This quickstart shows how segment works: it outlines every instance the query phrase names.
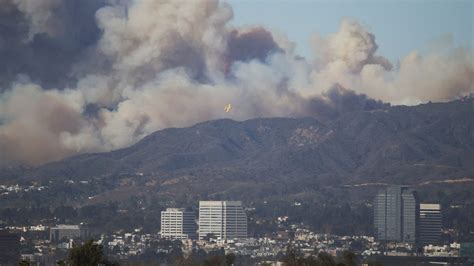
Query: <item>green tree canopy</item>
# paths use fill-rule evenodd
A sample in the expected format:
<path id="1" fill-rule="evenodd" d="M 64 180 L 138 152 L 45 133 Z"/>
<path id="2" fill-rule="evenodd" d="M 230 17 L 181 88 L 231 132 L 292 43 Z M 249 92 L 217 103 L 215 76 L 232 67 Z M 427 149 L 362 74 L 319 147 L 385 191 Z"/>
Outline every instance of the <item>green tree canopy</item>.
<path id="1" fill-rule="evenodd" d="M 89 240 L 83 245 L 72 248 L 69 254 L 68 260 L 71 266 L 87 266 L 108 265 L 113 265 L 115 264 L 106 260 L 103 254 L 103 248 L 101 245 L 97 244 L 92 240 Z"/>

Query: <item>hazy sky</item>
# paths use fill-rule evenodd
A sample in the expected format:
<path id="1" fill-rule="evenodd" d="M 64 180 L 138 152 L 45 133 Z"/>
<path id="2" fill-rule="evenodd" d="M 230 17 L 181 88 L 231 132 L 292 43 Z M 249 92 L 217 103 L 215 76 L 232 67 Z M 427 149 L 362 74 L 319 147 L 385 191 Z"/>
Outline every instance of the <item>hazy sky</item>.
<path id="1" fill-rule="evenodd" d="M 258 117 L 329 117 L 333 119 L 342 113 L 384 106 L 381 102 L 397 105 L 414 105 L 430 101 L 445 102 L 474 93 L 474 65 L 472 45 L 473 0 L 436 2 L 430 1 L 376 1 L 244 0 L 230 0 L 230 5 L 220 5 L 218 1 L 153 1 L 102 1 L 0 0 L 0 152 L 0 167 L 21 164 L 36 165 L 81 153 L 107 151 L 129 146 L 151 133 L 164 128 L 189 126 L 204 121 L 223 118 L 242 120 Z M 234 108 L 228 114 L 222 110 L 230 102 Z M 282 35 L 297 44 L 296 51 Z M 455 49 L 460 46 L 470 46 L 472 49 Z M 297 55 L 303 55 L 308 60 L 301 60 Z"/>
<path id="2" fill-rule="evenodd" d="M 356 18 L 373 32 L 379 45 L 379 53 L 387 57 L 393 62 L 397 62 L 399 58 L 414 50 L 422 52 L 450 41 L 456 46 L 472 46 L 473 40 L 474 8 L 472 0 L 460 1 L 384 1 L 335 1 L 297 0 L 293 1 L 265 0 L 254 1 L 244 0 L 227 0 L 232 6 L 234 10 L 234 25 L 248 25 L 261 24 L 285 34 L 293 41 L 297 43 L 297 52 L 307 57 L 311 54 L 309 40 L 312 33 L 317 32 L 323 35 L 337 31 L 340 20 L 344 17 Z"/>

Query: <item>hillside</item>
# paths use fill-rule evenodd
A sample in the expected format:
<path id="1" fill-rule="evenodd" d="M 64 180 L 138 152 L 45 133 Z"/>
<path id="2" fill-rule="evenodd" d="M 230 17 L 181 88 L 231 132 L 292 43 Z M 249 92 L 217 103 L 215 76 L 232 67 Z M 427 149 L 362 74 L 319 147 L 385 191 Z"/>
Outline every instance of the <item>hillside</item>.
<path id="1" fill-rule="evenodd" d="M 472 99 L 445 103 L 431 103 L 412 107 L 398 106 L 377 110 L 352 112 L 344 114 L 332 121 L 321 122 L 312 118 L 260 118 L 239 122 L 225 119 L 205 122 L 186 128 L 170 128 L 153 133 L 129 148 L 103 153 L 81 155 L 45 165 L 35 169 L 21 171 L 22 179 L 85 179 L 95 177 L 108 177 L 140 174 L 164 184 L 161 189 L 192 191 L 196 193 L 209 193 L 225 190 L 230 192 L 251 189 L 258 193 L 258 189 L 273 183 L 276 187 L 291 183 L 293 192 L 313 186 L 328 185 L 340 185 L 373 182 L 416 184 L 427 181 L 474 177 L 474 103 Z"/>

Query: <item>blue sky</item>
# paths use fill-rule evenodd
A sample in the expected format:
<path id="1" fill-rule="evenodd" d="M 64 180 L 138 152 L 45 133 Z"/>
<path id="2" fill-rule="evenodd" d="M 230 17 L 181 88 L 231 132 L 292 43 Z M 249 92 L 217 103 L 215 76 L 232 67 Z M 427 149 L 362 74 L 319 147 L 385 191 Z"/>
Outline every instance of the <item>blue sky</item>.
<path id="1" fill-rule="evenodd" d="M 473 47 L 474 37 L 473 29 L 474 19 L 474 0 L 455 0 L 435 1 L 419 0 L 409 1 L 405 0 L 393 1 L 386 0 L 374 1 L 346 1 L 286 0 L 226 0 L 234 8 L 234 25 L 262 25 L 286 34 L 289 38 L 297 44 L 297 53 L 307 57 L 311 55 L 311 51 L 309 42 L 311 34 L 318 32 L 324 36 L 337 30 L 341 19 L 345 17 L 355 18 L 375 34 L 379 47 L 378 54 L 383 55 L 393 62 L 397 62 L 401 57 L 414 50 L 424 53 L 443 43 L 450 42 L 455 46 L 464 46 Z"/>

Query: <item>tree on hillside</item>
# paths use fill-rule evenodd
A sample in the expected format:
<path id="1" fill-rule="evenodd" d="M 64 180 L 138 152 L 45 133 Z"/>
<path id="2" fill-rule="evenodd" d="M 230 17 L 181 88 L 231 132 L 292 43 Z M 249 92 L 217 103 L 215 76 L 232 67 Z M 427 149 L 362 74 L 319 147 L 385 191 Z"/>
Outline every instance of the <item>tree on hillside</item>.
<path id="1" fill-rule="evenodd" d="M 89 240 L 83 245 L 72 248 L 69 254 L 68 261 L 70 265 L 75 266 L 86 266 L 109 265 L 117 265 L 117 264 L 110 262 L 106 260 L 103 254 L 103 248 L 101 245 L 97 244 L 92 240 Z"/>
<path id="2" fill-rule="evenodd" d="M 228 253 L 230 254 L 225 255 L 225 259 L 226 263 L 227 266 L 231 266 L 234 265 L 236 259 L 236 255 L 232 253 Z"/>
<path id="3" fill-rule="evenodd" d="M 318 255 L 318 260 L 317 265 L 326 266 L 335 266 L 336 264 L 336 263 L 333 257 L 329 254 L 324 252 L 320 252 Z"/>
<path id="4" fill-rule="evenodd" d="M 346 251 L 343 252 L 343 257 L 345 265 L 350 266 L 356 266 L 357 264 L 357 255 L 355 253 L 346 250 Z"/>
<path id="5" fill-rule="evenodd" d="M 283 264 L 286 266 L 353 266 L 357 265 L 357 258 L 356 254 L 350 251 L 344 251 L 342 258 L 342 261 L 336 261 L 334 257 L 329 254 L 324 252 L 320 252 L 317 257 L 310 256 L 306 257 L 299 255 L 295 249 L 291 246 L 288 246 L 287 249 L 286 254 L 283 258 Z"/>

